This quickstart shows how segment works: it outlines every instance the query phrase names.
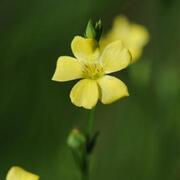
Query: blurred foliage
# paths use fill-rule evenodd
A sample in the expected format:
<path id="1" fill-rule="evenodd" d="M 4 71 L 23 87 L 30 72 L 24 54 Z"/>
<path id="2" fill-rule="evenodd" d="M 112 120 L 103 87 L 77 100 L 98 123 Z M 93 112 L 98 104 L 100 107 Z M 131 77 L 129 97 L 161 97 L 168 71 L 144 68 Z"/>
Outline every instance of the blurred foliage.
<path id="1" fill-rule="evenodd" d="M 59 83 L 51 81 L 58 56 L 70 53 L 70 43 L 74 35 L 83 33 L 89 17 L 96 20 L 102 17 L 105 32 L 110 27 L 113 19 L 117 14 L 125 14 L 132 21 L 143 24 L 148 28 L 151 36 L 151 41 L 145 49 L 142 59 L 128 69 L 118 74 L 128 85 L 131 96 L 110 106 L 98 105 L 96 112 L 96 129 L 101 131 L 98 143 L 93 160 L 93 170 L 92 179 L 115 180 L 121 179 L 126 180 L 176 180 L 180 179 L 180 83 L 179 79 L 180 73 L 180 55 L 179 50 L 180 46 L 180 25 L 179 21 L 180 15 L 180 0 L 143 0 L 110 0 L 80 0 L 76 1 L 70 0 L 63 1 L 51 0 L 46 1 L 38 0 L 25 1 L 21 0 L 0 0 L 0 76 L 1 80 L 0 97 L 0 170 L 2 179 L 11 165 L 19 165 L 41 176 L 42 180 L 57 179 L 78 180 L 79 175 L 66 144 L 66 139 L 70 129 L 76 125 L 85 126 L 87 118 L 87 111 L 79 109 L 72 105 L 68 96 L 70 89 L 74 83 Z"/>

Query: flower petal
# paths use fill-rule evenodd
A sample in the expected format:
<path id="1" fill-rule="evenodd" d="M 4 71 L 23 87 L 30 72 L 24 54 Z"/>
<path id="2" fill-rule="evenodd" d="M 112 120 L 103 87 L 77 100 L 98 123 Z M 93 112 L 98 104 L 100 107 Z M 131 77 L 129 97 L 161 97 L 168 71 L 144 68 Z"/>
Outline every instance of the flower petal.
<path id="1" fill-rule="evenodd" d="M 24 170 L 25 169 L 23 169 L 19 167 L 12 167 L 9 171 L 7 175 L 6 180 L 39 180 L 39 176 L 36 175 Z"/>
<path id="2" fill-rule="evenodd" d="M 129 51 L 123 46 L 121 41 L 117 41 L 110 43 L 104 50 L 101 57 L 100 61 L 101 61 L 104 67 L 105 73 L 110 73 L 118 71 L 127 67 L 131 62 L 131 55 Z"/>
<path id="3" fill-rule="evenodd" d="M 76 79 L 81 78 L 82 78 L 82 74 L 83 74 L 82 70 L 82 66 L 80 62 L 76 59 L 68 56 L 62 56 L 58 59 L 56 69 L 54 74 L 52 78 L 52 80 L 57 81 L 67 81 Z"/>
<path id="4" fill-rule="evenodd" d="M 129 27 L 131 27 L 131 31 L 129 35 L 129 40 L 127 40 L 127 46 L 129 49 L 132 55 L 132 61 L 133 59 L 132 63 L 134 62 L 141 56 L 143 48 L 148 42 L 149 40 L 149 34 L 147 30 L 144 26 L 136 24 L 133 24 Z"/>
<path id="5" fill-rule="evenodd" d="M 132 24 L 131 27 L 131 40 L 133 45 L 138 47 L 141 48 L 148 43 L 149 39 L 149 33 L 147 29 L 142 25 L 134 24 Z"/>
<path id="6" fill-rule="evenodd" d="M 121 40 L 126 48 L 131 52 L 132 56 L 132 62 L 130 63 L 133 63 L 141 56 L 143 48 L 148 42 L 149 40 L 149 33 L 145 26 L 139 24 L 133 23 L 132 23 L 124 16 L 117 16 L 114 21 L 112 30 L 108 33 L 106 38 L 107 40 L 112 42 L 114 40 Z"/>
<path id="7" fill-rule="evenodd" d="M 96 81 L 88 79 L 84 79 L 82 80 L 81 80 L 73 87 L 71 91 L 70 96 L 72 103 L 79 107 L 83 107 L 87 109 L 92 109 L 97 103 L 99 95 L 98 89 L 98 85 L 97 85 Z"/>
<path id="8" fill-rule="evenodd" d="M 98 80 L 98 84 L 100 87 L 101 96 L 100 98 L 102 103 L 105 104 L 109 104 L 123 97 L 128 96 L 129 96 L 128 90 L 126 85 L 120 80 L 112 76 L 106 75 L 105 76 L 99 79 Z"/>
<path id="9" fill-rule="evenodd" d="M 84 38 L 80 36 L 75 36 L 71 44 L 71 48 L 75 57 L 80 60 L 85 61 L 91 61 L 96 60 L 99 56 L 99 50 L 97 41 L 93 40 L 95 39 L 90 39 Z"/>

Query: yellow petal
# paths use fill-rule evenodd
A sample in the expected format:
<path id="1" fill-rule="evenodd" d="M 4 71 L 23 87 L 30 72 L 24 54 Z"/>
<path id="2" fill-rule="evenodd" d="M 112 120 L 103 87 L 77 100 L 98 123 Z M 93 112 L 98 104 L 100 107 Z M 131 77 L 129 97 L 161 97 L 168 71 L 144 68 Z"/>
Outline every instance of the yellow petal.
<path id="1" fill-rule="evenodd" d="M 36 175 L 24 170 L 25 169 L 23 169 L 19 167 L 12 167 L 9 171 L 7 175 L 6 180 L 39 180 L 39 176 Z"/>
<path id="2" fill-rule="evenodd" d="M 75 57 L 80 60 L 83 61 L 93 61 L 97 60 L 97 59 L 99 56 L 99 50 L 97 41 L 93 40 L 95 39 L 90 39 L 84 38 L 80 36 L 75 36 L 71 44 L 71 48 Z"/>
<path id="3" fill-rule="evenodd" d="M 132 55 L 132 59 L 131 64 L 135 62 L 140 58 L 142 54 L 143 48 L 132 47 L 129 49 Z"/>
<path id="4" fill-rule="evenodd" d="M 81 78 L 83 73 L 82 72 L 82 66 L 80 62 L 76 59 L 68 56 L 62 56 L 58 59 L 56 69 L 54 74 L 52 78 L 52 80 L 57 81 L 67 81 L 76 79 Z"/>
<path id="5" fill-rule="evenodd" d="M 131 34 L 129 36 L 129 42 L 127 42 L 127 47 L 128 45 L 129 49 L 132 54 L 132 61 L 133 59 L 132 63 L 134 62 L 141 56 L 143 48 L 148 42 L 149 40 L 149 34 L 147 30 L 144 26 L 136 24 L 132 24 L 131 27 Z"/>
<path id="6" fill-rule="evenodd" d="M 122 15 L 118 15 L 120 16 L 116 16 L 114 19 L 113 24 L 113 30 L 115 30 L 115 29 L 120 32 L 121 30 L 121 32 L 125 31 L 123 32 L 128 32 L 130 24 L 130 23 L 126 16 Z"/>
<path id="7" fill-rule="evenodd" d="M 112 76 L 106 75 L 105 76 L 99 79 L 98 78 L 98 83 L 100 87 L 101 96 L 100 98 L 102 103 L 105 104 L 109 104 L 123 97 L 128 96 L 129 96 L 128 90 L 126 85 L 120 80 Z"/>
<path id="8" fill-rule="evenodd" d="M 118 71 L 127 67 L 131 62 L 131 55 L 129 51 L 123 46 L 121 41 L 117 41 L 110 43 L 104 50 L 100 59 L 101 63 L 102 62 L 105 72 L 106 73 L 110 73 Z"/>
<path id="9" fill-rule="evenodd" d="M 142 25 L 140 25 L 133 23 L 131 26 L 131 40 L 133 45 L 138 47 L 142 47 L 147 44 L 147 43 L 149 40 L 149 34 L 146 28 Z"/>
<path id="10" fill-rule="evenodd" d="M 141 55 L 143 50 L 143 47 L 148 43 L 149 39 L 149 33 L 145 26 L 135 23 L 130 22 L 125 16 L 117 16 L 114 20 L 113 26 L 111 30 L 103 37 L 103 40 L 101 40 L 101 44 L 99 45 L 103 46 L 107 44 L 117 40 L 121 40 L 122 41 L 124 46 L 129 50 L 132 55 L 132 63 L 138 59 Z"/>
<path id="11" fill-rule="evenodd" d="M 92 109 L 97 103 L 99 95 L 98 89 L 98 85 L 97 85 L 96 81 L 89 79 L 84 79 L 82 80 L 81 80 L 73 87 L 71 91 L 70 96 L 72 103 L 79 107 L 83 107 L 87 109 Z"/>

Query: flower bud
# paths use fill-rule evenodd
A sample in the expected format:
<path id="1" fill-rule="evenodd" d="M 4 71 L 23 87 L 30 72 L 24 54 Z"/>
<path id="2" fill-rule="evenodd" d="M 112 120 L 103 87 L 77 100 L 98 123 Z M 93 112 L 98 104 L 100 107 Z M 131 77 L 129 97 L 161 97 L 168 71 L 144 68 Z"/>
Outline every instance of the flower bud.
<path id="1" fill-rule="evenodd" d="M 97 21 L 95 26 L 96 34 L 96 40 L 99 41 L 101 37 L 102 33 L 102 29 L 103 29 L 102 25 L 102 21 L 100 20 L 98 22 Z"/>
<path id="2" fill-rule="evenodd" d="M 95 26 L 93 23 L 91 19 L 90 19 L 88 23 L 86 28 L 85 35 L 86 38 L 95 39 L 97 41 L 99 41 L 102 33 L 102 23 L 100 19 L 99 21 L 95 23 Z"/>
<path id="3" fill-rule="evenodd" d="M 73 129 L 70 133 L 67 140 L 67 143 L 69 147 L 75 150 L 78 150 L 84 147 L 86 143 L 86 139 L 84 135 L 85 134 L 83 134 L 77 129 Z"/>
<path id="4" fill-rule="evenodd" d="M 92 20 L 90 19 L 88 23 L 86 28 L 85 35 L 86 37 L 91 39 L 95 39 L 96 35 L 96 33 Z"/>

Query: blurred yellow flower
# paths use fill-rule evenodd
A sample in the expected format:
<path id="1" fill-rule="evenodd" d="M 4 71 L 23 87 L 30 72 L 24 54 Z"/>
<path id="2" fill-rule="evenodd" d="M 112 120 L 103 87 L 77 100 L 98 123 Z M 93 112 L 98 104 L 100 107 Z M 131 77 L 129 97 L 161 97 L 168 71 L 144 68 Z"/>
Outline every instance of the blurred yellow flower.
<path id="1" fill-rule="evenodd" d="M 39 176 L 36 175 L 24 170 L 25 169 L 23 169 L 19 167 L 16 166 L 12 167 L 9 171 L 7 175 L 6 180 L 39 180 Z"/>
<path id="2" fill-rule="evenodd" d="M 83 107 L 87 109 L 92 109 L 97 103 L 99 98 L 103 104 L 109 104 L 125 96 L 129 95 L 126 85 L 120 80 L 112 76 L 107 75 L 107 74 L 121 70 L 127 67 L 131 62 L 131 55 L 129 51 L 122 45 L 121 41 L 116 41 L 109 44 L 101 53 L 98 44 L 98 42 L 93 39 L 84 38 L 80 36 L 75 36 L 71 44 L 71 48 L 73 53 L 75 57 L 66 56 L 62 56 L 58 58 L 56 69 L 54 74 L 52 80 L 57 81 L 66 81 L 83 78 L 71 89 L 70 96 L 72 103 L 79 107 Z"/>
<path id="3" fill-rule="evenodd" d="M 123 16 L 119 16 L 115 18 L 112 29 L 101 39 L 100 44 L 102 48 L 102 49 L 108 44 L 112 42 L 117 40 L 121 40 L 122 41 L 124 46 L 129 49 L 132 55 L 132 63 L 136 61 L 141 56 L 143 49 L 144 46 L 148 43 L 149 39 L 149 35 L 148 31 L 144 26 L 134 23 L 129 22 L 127 18 Z"/>

